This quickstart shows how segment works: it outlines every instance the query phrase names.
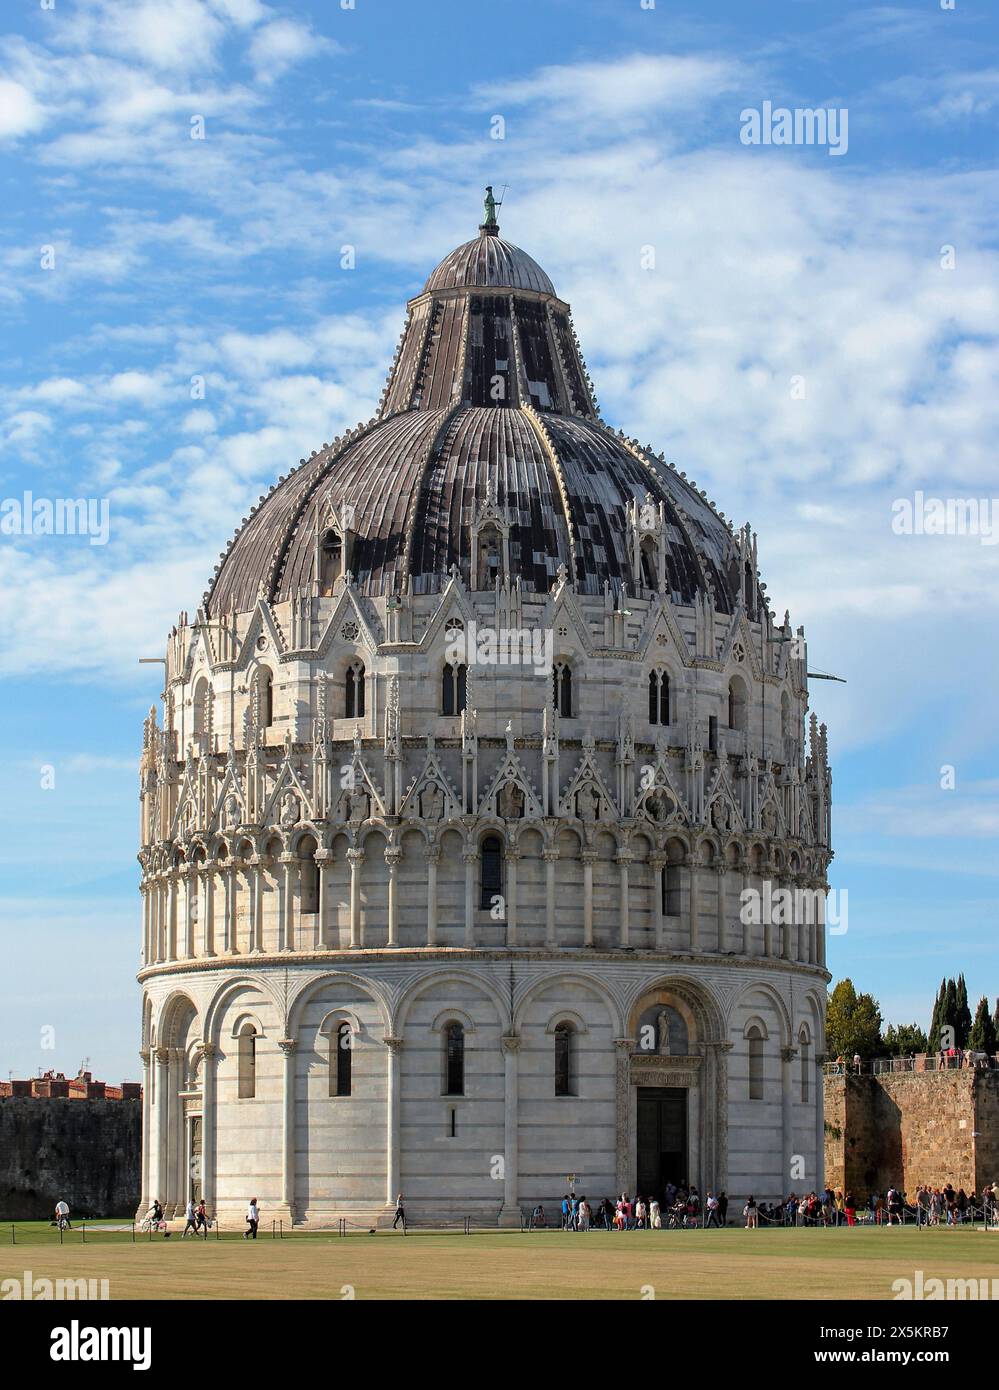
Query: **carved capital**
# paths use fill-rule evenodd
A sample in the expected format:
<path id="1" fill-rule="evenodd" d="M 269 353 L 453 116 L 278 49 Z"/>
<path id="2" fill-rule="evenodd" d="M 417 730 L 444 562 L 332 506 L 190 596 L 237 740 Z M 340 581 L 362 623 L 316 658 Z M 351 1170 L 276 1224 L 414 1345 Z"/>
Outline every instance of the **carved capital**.
<path id="1" fill-rule="evenodd" d="M 365 851 L 361 849 L 352 849 L 347 849 L 346 857 L 349 864 L 353 867 L 362 865 L 365 859 Z"/>
<path id="2" fill-rule="evenodd" d="M 297 1047 L 297 1039 L 290 1038 L 277 1039 L 279 1048 L 286 1057 L 290 1056 Z"/>
<path id="3" fill-rule="evenodd" d="M 199 1047 L 200 1053 L 203 1059 L 207 1061 L 215 1058 L 219 1052 L 217 1045 L 213 1042 L 207 1041 L 202 1041 Z"/>
<path id="4" fill-rule="evenodd" d="M 783 1062 L 792 1062 L 798 1053 L 798 1047 L 788 1046 L 780 1048 L 780 1055 Z"/>
<path id="5" fill-rule="evenodd" d="M 501 1036 L 501 1047 L 504 1054 L 515 1054 L 519 1052 L 522 1040 L 520 1035 L 516 1034 L 507 1034 Z"/>
<path id="6" fill-rule="evenodd" d="M 394 1054 L 400 1053 L 404 1044 L 404 1040 L 402 1036 L 386 1035 L 383 1039 L 384 1044 L 389 1051 Z"/>

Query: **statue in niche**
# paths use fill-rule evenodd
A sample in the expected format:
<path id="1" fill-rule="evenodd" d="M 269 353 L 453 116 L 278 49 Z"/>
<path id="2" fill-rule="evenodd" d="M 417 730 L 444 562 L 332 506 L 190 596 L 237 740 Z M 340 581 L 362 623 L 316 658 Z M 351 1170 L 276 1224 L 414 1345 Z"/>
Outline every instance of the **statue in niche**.
<path id="1" fill-rule="evenodd" d="M 226 798 L 224 805 L 224 823 L 227 828 L 232 829 L 236 827 L 240 823 L 241 815 L 241 807 L 238 799 L 234 794 L 230 793 Z"/>
<path id="2" fill-rule="evenodd" d="M 524 810 L 524 792 L 515 782 L 507 781 L 501 790 L 499 798 L 499 810 L 502 817 L 509 820 L 522 818 Z"/>
<path id="3" fill-rule="evenodd" d="M 712 810 L 712 822 L 716 829 L 723 830 L 727 830 L 730 825 L 730 809 L 727 803 L 723 798 L 719 798 L 714 803 Z"/>
<path id="4" fill-rule="evenodd" d="M 670 1056 L 669 1030 L 669 1015 L 667 1009 L 661 1009 L 657 1015 L 657 1050 L 659 1056 Z"/>
<path id="5" fill-rule="evenodd" d="M 428 783 L 423 789 L 420 796 L 421 815 L 423 819 L 438 821 L 443 818 L 444 810 L 444 797 L 440 787 L 435 783 Z"/>
<path id="6" fill-rule="evenodd" d="M 589 783 L 577 793 L 577 812 L 580 819 L 586 821 L 598 820 L 600 816 L 601 802 L 599 793 L 593 784 Z"/>
<path id="7" fill-rule="evenodd" d="M 352 821 L 359 821 L 367 819 L 369 815 L 370 799 L 360 786 L 347 793 L 345 799 L 345 818 Z"/>
<path id="8" fill-rule="evenodd" d="M 667 820 L 674 810 L 674 803 L 671 797 L 666 793 L 656 789 L 648 797 L 645 803 L 645 813 L 653 821 L 658 823 Z"/>
<path id="9" fill-rule="evenodd" d="M 280 825 L 287 830 L 297 824 L 301 816 L 301 807 L 298 797 L 290 791 L 284 794 L 281 805 Z"/>
<path id="10" fill-rule="evenodd" d="M 773 836 L 776 832 L 776 814 L 772 804 L 768 803 L 764 808 L 761 817 L 761 824 L 764 831 L 767 835 Z"/>

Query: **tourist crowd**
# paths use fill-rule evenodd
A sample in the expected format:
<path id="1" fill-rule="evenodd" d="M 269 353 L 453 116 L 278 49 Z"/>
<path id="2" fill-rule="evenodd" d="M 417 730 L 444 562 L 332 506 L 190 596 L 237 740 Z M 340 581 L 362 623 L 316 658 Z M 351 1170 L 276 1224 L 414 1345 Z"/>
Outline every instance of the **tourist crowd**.
<path id="1" fill-rule="evenodd" d="M 757 1202 L 751 1195 L 742 1208 L 743 1222 L 749 1229 L 764 1225 L 824 1227 L 866 1225 L 958 1225 L 983 1218 L 994 1223 L 999 1212 L 999 1182 L 985 1187 L 980 1195 L 948 1184 L 942 1187 L 919 1185 L 911 1195 L 893 1186 L 884 1193 L 874 1192 L 859 1200 L 852 1192 L 827 1188 L 821 1193 L 790 1194 L 782 1203 Z M 542 1203 L 533 1208 L 529 1223 L 531 1229 L 555 1228 L 572 1231 L 599 1229 L 622 1231 L 727 1226 L 729 1202 L 726 1192 L 708 1192 L 703 1202 L 696 1187 L 669 1185 L 662 1200 L 625 1194 L 592 1202 L 584 1195 L 564 1194 L 556 1218 L 551 1220 Z"/>

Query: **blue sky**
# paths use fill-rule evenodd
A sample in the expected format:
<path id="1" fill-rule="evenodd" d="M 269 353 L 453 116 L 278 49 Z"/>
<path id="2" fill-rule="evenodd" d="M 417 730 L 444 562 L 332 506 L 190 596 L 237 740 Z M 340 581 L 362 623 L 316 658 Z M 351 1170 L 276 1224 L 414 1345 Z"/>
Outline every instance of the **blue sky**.
<path id="1" fill-rule="evenodd" d="M 92 1064 L 108 1080 L 138 1074 L 137 754 L 143 714 L 158 694 L 156 657 L 179 610 L 195 610 L 219 552 L 256 497 L 301 457 L 373 412 L 409 298 L 441 255 L 476 232 L 483 184 L 508 185 L 502 233 L 537 257 L 570 303 L 605 418 L 665 452 L 737 522 L 752 520 L 773 605 L 807 627 L 811 664 L 849 682 L 812 684 L 813 707 L 829 725 L 834 775 L 834 887 L 849 892 L 849 931 L 830 940 L 830 969 L 878 995 L 888 1020 L 926 1023 L 939 977 L 964 969 L 972 998 L 995 995 L 999 803 L 995 724 L 997 551 L 978 536 L 896 536 L 890 526 L 897 497 L 997 497 L 997 11 L 991 0 L 887 5 L 606 0 L 364 0 L 286 5 L 250 0 L 23 0 L 0 16 L 0 495 L 107 498 L 112 526 L 106 547 L 76 537 L 0 536 L 0 817 L 0 1073 Z M 773 106 L 847 109 L 848 148 L 742 144 L 740 112 Z"/>

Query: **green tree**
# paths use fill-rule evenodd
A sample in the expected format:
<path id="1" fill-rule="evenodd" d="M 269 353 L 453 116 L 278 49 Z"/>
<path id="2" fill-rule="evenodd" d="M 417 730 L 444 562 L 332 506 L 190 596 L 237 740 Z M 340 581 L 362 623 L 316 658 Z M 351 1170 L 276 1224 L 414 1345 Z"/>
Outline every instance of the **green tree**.
<path id="1" fill-rule="evenodd" d="M 928 1035 L 931 1047 L 935 1049 L 939 1047 L 939 1042 L 941 1022 L 941 1017 L 946 987 L 946 980 L 942 980 L 934 1002 L 929 1031 Z"/>
<path id="2" fill-rule="evenodd" d="M 831 1056 L 841 1055 L 848 1060 L 858 1053 L 865 1061 L 878 1055 L 882 1049 L 880 1008 L 873 996 L 867 993 L 858 994 L 850 977 L 838 982 L 829 997 L 826 1024 L 827 1050 Z"/>
<path id="3" fill-rule="evenodd" d="M 983 996 L 978 1004 L 972 1026 L 969 1033 L 967 1046 L 973 1051 L 981 1051 L 993 1056 L 999 1049 L 995 1024 L 989 1013 L 987 998 Z"/>
<path id="4" fill-rule="evenodd" d="M 928 1043 L 926 1035 L 917 1023 L 910 1024 L 889 1025 L 884 1035 L 884 1044 L 886 1052 L 889 1056 L 907 1056 L 919 1053 L 927 1053 Z"/>
<path id="5" fill-rule="evenodd" d="M 958 976 L 956 988 L 955 1028 L 956 1036 L 956 1046 L 963 1048 L 967 1046 L 972 1024 L 972 1019 L 968 1002 L 967 987 L 963 973 Z"/>

